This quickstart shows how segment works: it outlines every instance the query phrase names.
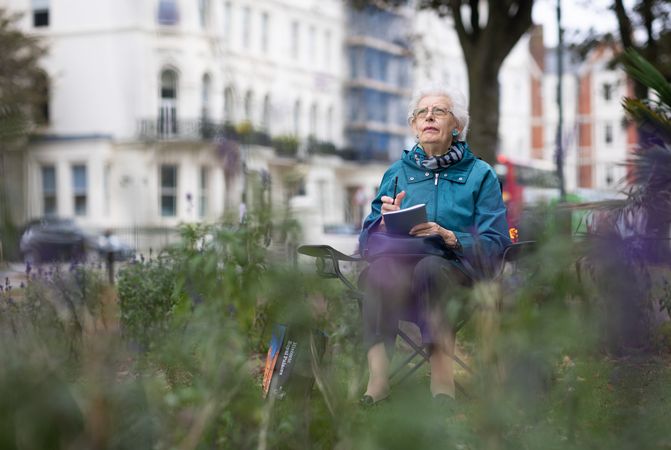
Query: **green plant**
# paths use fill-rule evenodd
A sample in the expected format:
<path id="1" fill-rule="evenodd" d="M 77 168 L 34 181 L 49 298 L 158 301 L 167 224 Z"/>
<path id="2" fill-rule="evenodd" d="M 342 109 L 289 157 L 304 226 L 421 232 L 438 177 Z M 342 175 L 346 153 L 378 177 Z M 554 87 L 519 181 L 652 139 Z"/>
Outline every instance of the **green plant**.
<path id="1" fill-rule="evenodd" d="M 275 149 L 278 155 L 283 156 L 287 156 L 292 157 L 296 156 L 298 148 L 298 141 L 296 137 L 288 135 L 284 135 L 280 136 L 277 136 L 272 139 L 272 145 Z"/>
<path id="2" fill-rule="evenodd" d="M 146 348 L 155 338 L 160 338 L 168 325 L 170 312 L 179 298 L 179 294 L 175 289 L 176 268 L 174 262 L 166 255 L 160 255 L 154 258 L 141 259 L 123 267 L 119 270 L 117 286 L 119 299 L 121 325 L 124 333 L 128 338 Z"/>

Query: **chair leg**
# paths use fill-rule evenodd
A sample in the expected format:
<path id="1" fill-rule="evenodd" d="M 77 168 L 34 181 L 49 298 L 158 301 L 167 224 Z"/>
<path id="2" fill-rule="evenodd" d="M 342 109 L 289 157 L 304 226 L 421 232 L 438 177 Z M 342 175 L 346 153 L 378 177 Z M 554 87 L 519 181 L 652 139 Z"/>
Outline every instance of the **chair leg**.
<path id="1" fill-rule="evenodd" d="M 423 360 L 403 374 L 399 380 L 393 383 L 397 385 L 401 383 L 410 376 L 426 362 L 430 362 L 430 356 L 424 347 L 417 345 L 406 333 L 399 329 L 397 334 L 415 351 L 411 355 L 405 358 L 403 362 L 398 365 L 390 375 L 390 381 L 396 376 L 413 360 L 418 356 L 422 356 Z M 473 375 L 473 370 L 460 358 L 455 353 L 450 357 L 470 375 Z M 466 398 L 471 398 L 463 387 L 459 383 L 455 381 L 455 388 Z"/>

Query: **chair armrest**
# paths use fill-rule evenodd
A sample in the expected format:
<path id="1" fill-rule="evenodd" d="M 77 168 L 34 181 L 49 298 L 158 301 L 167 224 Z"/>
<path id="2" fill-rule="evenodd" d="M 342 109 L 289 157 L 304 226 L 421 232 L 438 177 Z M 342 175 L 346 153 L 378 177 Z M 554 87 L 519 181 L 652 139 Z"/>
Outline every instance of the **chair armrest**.
<path id="1" fill-rule="evenodd" d="M 326 245 L 302 245 L 297 248 L 298 253 L 309 256 L 316 257 L 330 257 L 336 260 L 343 261 L 361 261 L 362 258 L 354 256 L 347 255 L 337 250 L 330 246 Z"/>
<path id="2" fill-rule="evenodd" d="M 503 255 L 503 260 L 506 262 L 510 262 L 515 261 L 525 255 L 532 253 L 535 249 L 536 241 L 522 241 L 511 244 L 505 248 Z"/>
<path id="3" fill-rule="evenodd" d="M 354 262 L 363 261 L 361 257 L 347 255 L 327 245 L 300 245 L 297 250 L 298 253 L 316 258 L 317 275 L 326 278 L 339 278 L 347 287 L 351 292 L 357 292 L 358 290 L 354 285 L 341 271 L 340 266 L 340 261 Z M 330 263 L 331 267 L 327 267 L 326 261 Z"/>

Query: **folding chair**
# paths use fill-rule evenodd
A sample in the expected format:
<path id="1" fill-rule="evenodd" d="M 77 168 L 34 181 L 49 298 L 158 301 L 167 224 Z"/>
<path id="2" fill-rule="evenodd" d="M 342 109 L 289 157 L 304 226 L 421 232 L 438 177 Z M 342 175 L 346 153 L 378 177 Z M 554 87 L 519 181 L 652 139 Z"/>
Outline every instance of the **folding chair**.
<path id="1" fill-rule="evenodd" d="M 297 248 L 298 253 L 315 258 L 317 276 L 328 279 L 337 278 L 346 286 L 346 294 L 357 301 L 360 311 L 362 307 L 363 293 L 359 285 L 360 278 L 355 283 L 345 275 L 340 263 L 354 263 L 366 261 L 358 255 L 347 255 L 327 245 L 302 245 Z M 425 363 L 429 361 L 429 354 L 426 348 L 418 344 L 398 326 L 397 334 L 413 351 L 404 358 L 390 374 L 390 384 L 398 385 L 410 376 Z M 516 271 L 515 263 L 519 260 L 521 256 L 533 248 L 534 241 L 525 241 L 511 244 L 504 251 L 501 262 L 493 275 L 493 279 L 499 279 L 506 273 L 510 274 Z M 451 358 L 468 373 L 472 375 L 473 371 L 464 361 L 455 354 Z M 453 326 L 456 335 L 469 319 L 465 318 Z M 455 382 L 456 387 L 462 395 L 468 397 L 463 387 Z M 422 357 L 418 363 L 411 365 L 409 364 L 418 357 Z M 505 270 L 512 265 L 512 270 Z"/>

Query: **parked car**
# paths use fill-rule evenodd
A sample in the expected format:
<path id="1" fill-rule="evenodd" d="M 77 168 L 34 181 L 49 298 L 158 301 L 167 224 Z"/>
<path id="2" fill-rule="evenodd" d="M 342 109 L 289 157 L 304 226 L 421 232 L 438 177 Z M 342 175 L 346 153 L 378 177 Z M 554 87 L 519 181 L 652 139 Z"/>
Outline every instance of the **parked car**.
<path id="1" fill-rule="evenodd" d="M 30 221 L 26 225 L 20 239 L 20 250 L 24 260 L 32 264 L 48 262 L 65 261 L 82 261 L 86 258 L 88 235 L 70 219 L 64 219 L 52 217 L 47 217 Z"/>
<path id="2" fill-rule="evenodd" d="M 63 261 L 84 261 L 91 256 L 97 257 L 105 262 L 110 252 L 114 261 L 124 261 L 130 259 L 134 254 L 134 250 L 109 231 L 99 235 L 88 233 L 78 226 L 73 220 L 53 217 L 47 217 L 30 221 L 24 228 L 20 242 L 20 248 L 24 261 L 34 264 Z"/>
<path id="3" fill-rule="evenodd" d="M 114 261 L 126 261 L 134 257 L 135 251 L 130 246 L 123 242 L 115 235 L 108 231 L 97 237 L 96 246 L 99 258 L 105 262 L 111 252 Z"/>

